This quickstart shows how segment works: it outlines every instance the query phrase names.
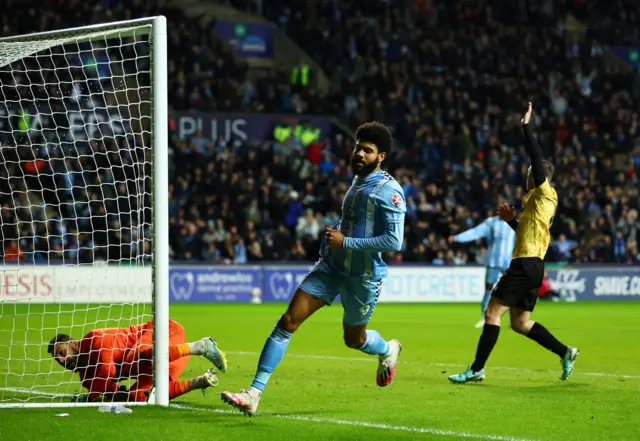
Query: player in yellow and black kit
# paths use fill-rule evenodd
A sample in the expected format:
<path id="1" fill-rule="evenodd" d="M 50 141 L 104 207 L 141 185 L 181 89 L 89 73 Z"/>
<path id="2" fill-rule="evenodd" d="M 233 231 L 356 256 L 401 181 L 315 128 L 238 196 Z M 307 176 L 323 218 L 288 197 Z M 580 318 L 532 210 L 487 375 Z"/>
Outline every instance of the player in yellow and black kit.
<path id="1" fill-rule="evenodd" d="M 523 201 L 520 221 L 516 220 L 514 209 L 506 204 L 500 207 L 499 214 L 516 232 L 516 240 L 511 262 L 509 267 L 492 292 L 492 296 L 485 311 L 485 324 L 477 347 L 476 358 L 472 365 L 463 372 L 449 377 L 452 382 L 459 383 L 484 380 L 485 376 L 484 366 L 498 339 L 500 328 L 500 318 L 505 312 L 510 311 L 511 326 L 514 331 L 526 336 L 561 357 L 562 373 L 560 379 L 565 380 L 573 373 L 574 363 L 579 353 L 578 349 L 560 343 L 546 328 L 529 318 L 535 306 L 538 292 L 543 280 L 544 272 L 544 259 L 550 240 L 550 229 L 558 203 L 557 194 L 550 184 L 554 169 L 550 162 L 543 160 L 543 154 L 531 130 L 529 123 L 532 111 L 531 102 L 522 121 L 522 126 L 525 137 L 525 146 L 532 162 L 527 175 L 527 188 L 528 192 Z"/>

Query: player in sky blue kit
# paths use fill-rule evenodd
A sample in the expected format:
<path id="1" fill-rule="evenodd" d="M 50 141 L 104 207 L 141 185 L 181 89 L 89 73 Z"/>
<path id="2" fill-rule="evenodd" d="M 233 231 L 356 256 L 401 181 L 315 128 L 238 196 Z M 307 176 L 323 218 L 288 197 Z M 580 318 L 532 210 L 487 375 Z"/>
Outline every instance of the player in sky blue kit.
<path id="1" fill-rule="evenodd" d="M 381 252 L 395 252 L 400 251 L 403 241 L 406 204 L 402 188 L 390 175 L 379 168 L 391 149 L 392 139 L 389 130 L 381 123 L 371 122 L 358 127 L 355 137 L 356 142 L 351 162 L 355 177 L 351 186 L 344 197 L 340 222 L 332 228 L 327 228 L 320 252 L 320 259 L 297 289 L 287 308 L 264 345 L 258 364 L 257 372 L 249 390 L 238 393 L 222 392 L 222 400 L 249 415 L 255 414 L 263 391 L 271 375 L 282 359 L 293 334 L 304 321 L 319 309 L 332 303 L 339 293 L 344 312 L 343 319 L 344 343 L 349 347 L 379 358 L 376 379 L 378 386 L 383 387 L 391 383 L 395 375 L 397 360 L 402 347 L 398 340 L 385 341 L 378 332 L 366 328 L 378 300 L 383 279 L 387 276 L 388 270 L 382 258 Z"/>
<path id="2" fill-rule="evenodd" d="M 449 238 L 449 243 L 465 243 L 474 241 L 483 238 L 487 241 L 488 251 L 486 258 L 486 262 L 485 291 L 481 306 L 481 319 L 474 327 L 479 328 L 484 327 L 484 312 L 490 299 L 493 288 L 502 274 L 506 271 L 510 264 L 515 243 L 515 233 L 511 227 L 497 216 L 492 216 L 477 226 L 464 232 Z"/>

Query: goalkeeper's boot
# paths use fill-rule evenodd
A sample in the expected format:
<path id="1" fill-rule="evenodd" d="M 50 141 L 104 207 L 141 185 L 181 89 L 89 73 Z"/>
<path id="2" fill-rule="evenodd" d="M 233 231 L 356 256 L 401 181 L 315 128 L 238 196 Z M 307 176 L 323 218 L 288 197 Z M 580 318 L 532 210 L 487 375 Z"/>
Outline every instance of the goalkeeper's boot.
<path id="1" fill-rule="evenodd" d="M 476 372 L 474 372 L 471 368 L 467 368 L 466 370 L 459 374 L 449 376 L 449 380 L 453 383 L 459 384 L 463 384 L 469 382 L 482 382 L 485 378 L 485 372 L 484 368 Z"/>
<path id="2" fill-rule="evenodd" d="M 396 372 L 396 367 L 399 355 L 402 349 L 402 346 L 398 340 L 394 339 L 389 341 L 390 350 L 388 356 L 380 356 L 377 371 L 376 382 L 379 387 L 384 387 L 390 384 L 395 376 Z"/>
<path id="3" fill-rule="evenodd" d="M 577 348 L 569 346 L 565 355 L 561 360 L 562 370 L 562 374 L 560 378 L 562 381 L 567 380 L 569 376 L 573 373 L 574 369 L 575 360 L 576 360 L 579 354 L 579 350 Z"/>
<path id="4" fill-rule="evenodd" d="M 247 390 L 243 390 L 239 393 L 224 392 L 220 395 L 224 402 L 241 411 L 246 415 L 251 416 L 255 414 L 260 400 L 261 395 L 260 391 L 253 389 Z"/>
<path id="5" fill-rule="evenodd" d="M 218 385 L 219 381 L 217 376 L 215 372 L 211 369 L 209 369 L 201 377 L 203 382 L 206 387 L 202 388 L 205 389 L 209 387 L 215 387 Z"/>
<path id="6" fill-rule="evenodd" d="M 228 363 L 226 355 L 219 349 L 215 340 L 210 337 L 206 337 L 208 338 L 203 339 L 205 343 L 205 351 L 203 355 L 206 359 L 210 361 L 218 370 L 222 372 L 226 372 Z"/>
<path id="7" fill-rule="evenodd" d="M 208 388 L 212 387 L 216 387 L 218 384 L 218 378 L 215 372 L 211 368 L 202 375 L 191 380 L 192 382 L 192 386 L 196 389 L 200 389 L 203 396 L 206 396 Z"/>

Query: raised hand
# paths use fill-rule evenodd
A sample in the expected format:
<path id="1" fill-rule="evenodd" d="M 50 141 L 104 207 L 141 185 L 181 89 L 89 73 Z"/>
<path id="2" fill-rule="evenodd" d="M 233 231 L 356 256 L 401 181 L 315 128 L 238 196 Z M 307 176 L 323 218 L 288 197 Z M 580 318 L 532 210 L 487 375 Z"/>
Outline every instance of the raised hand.
<path id="1" fill-rule="evenodd" d="M 499 215 L 502 220 L 506 222 L 508 222 L 512 221 L 515 217 L 515 209 L 511 206 L 508 204 L 504 204 L 499 207 Z"/>
<path id="2" fill-rule="evenodd" d="M 528 109 L 525 114 L 521 120 L 521 124 L 524 125 L 530 124 L 529 123 L 532 113 L 532 103 L 530 102 L 528 102 Z"/>

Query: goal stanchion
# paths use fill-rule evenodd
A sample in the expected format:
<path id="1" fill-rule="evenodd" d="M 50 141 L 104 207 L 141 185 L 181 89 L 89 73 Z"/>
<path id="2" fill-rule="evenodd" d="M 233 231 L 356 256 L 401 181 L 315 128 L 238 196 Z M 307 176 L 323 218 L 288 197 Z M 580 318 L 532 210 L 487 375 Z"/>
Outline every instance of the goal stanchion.
<path id="1" fill-rule="evenodd" d="M 2 259 L 0 274 L 0 407 L 57 407 L 97 405 L 101 402 L 87 402 L 85 386 L 107 391 L 113 389 L 110 379 L 121 375 L 120 366 L 96 355 L 98 347 L 107 347 L 128 331 L 139 338 L 140 349 L 153 348 L 126 362 L 126 371 L 136 364 L 128 384 L 130 390 L 155 388 L 153 404 L 168 405 L 169 298 L 168 293 L 168 129 L 166 20 L 163 16 L 40 33 L 0 38 L 0 252 Z M 73 362 L 80 366 L 86 381 L 81 385 L 78 370 L 72 372 Z M 142 404 L 132 391 L 126 399 L 129 404 Z M 64 357 L 67 350 L 78 357 Z"/>

